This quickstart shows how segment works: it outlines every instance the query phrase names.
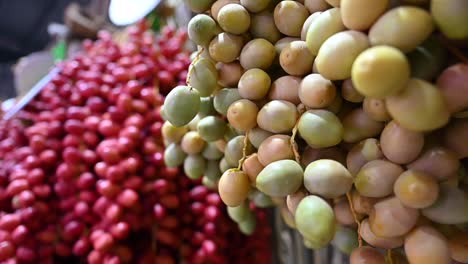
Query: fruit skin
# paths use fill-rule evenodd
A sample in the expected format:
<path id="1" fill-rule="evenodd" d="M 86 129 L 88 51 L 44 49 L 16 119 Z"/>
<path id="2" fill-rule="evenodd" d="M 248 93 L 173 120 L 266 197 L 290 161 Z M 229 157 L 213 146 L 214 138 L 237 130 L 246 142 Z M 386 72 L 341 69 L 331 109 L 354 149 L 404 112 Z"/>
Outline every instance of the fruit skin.
<path id="1" fill-rule="evenodd" d="M 258 108 L 256 104 L 249 100 L 245 99 L 241 99 L 231 104 L 228 109 L 227 114 L 227 118 L 232 127 L 238 130 L 243 131 L 247 131 L 257 126 L 256 120 L 258 112 Z"/>
<path id="2" fill-rule="evenodd" d="M 316 18 L 312 21 L 307 31 L 306 36 L 306 42 L 309 49 L 313 55 L 317 55 L 322 44 L 330 37 L 334 34 L 346 29 L 342 21 L 340 10 L 339 8 L 332 8 L 323 12 Z"/>
<path id="3" fill-rule="evenodd" d="M 255 191 L 250 194 L 249 195 L 249 199 L 254 203 L 257 208 L 270 208 L 274 206 L 274 205 L 273 201 L 271 197 L 259 191 Z"/>
<path id="4" fill-rule="evenodd" d="M 219 165 L 219 161 L 217 160 L 208 160 L 206 163 L 206 167 L 204 173 L 204 177 L 212 181 L 217 182 L 220 178 L 222 176 L 222 172 L 220 170 Z"/>
<path id="5" fill-rule="evenodd" d="M 222 32 L 213 38 L 209 44 L 208 51 L 212 59 L 218 62 L 227 63 L 234 62 L 239 55 L 241 51 L 242 47 L 242 37 L 240 36 L 225 32 Z"/>
<path id="6" fill-rule="evenodd" d="M 231 3 L 240 4 L 240 1 L 238 0 L 216 0 L 211 6 L 210 12 L 212 17 L 216 20 L 219 13 L 220 9 L 226 5 Z"/>
<path id="7" fill-rule="evenodd" d="M 269 164 L 259 173 L 256 179 L 256 185 L 257 189 L 266 194 L 273 197 L 285 197 L 290 194 L 294 193 L 301 187 L 303 179 L 303 171 L 301 166 L 296 162 L 292 160 L 280 160 Z"/>
<path id="8" fill-rule="evenodd" d="M 327 39 L 321 46 L 316 57 L 315 61 L 318 72 L 324 77 L 330 80 L 344 80 L 351 77 L 352 66 L 358 55 L 370 46 L 368 36 L 362 32 L 350 30 L 348 31 L 338 32 Z"/>
<path id="9" fill-rule="evenodd" d="M 203 118 L 198 122 L 197 126 L 197 130 L 198 130 L 201 137 L 206 141 L 210 142 L 218 140 L 223 138 L 225 130 L 226 124 L 221 118 L 213 116 L 208 116 L 204 118 Z"/>
<path id="10" fill-rule="evenodd" d="M 442 92 L 444 96 L 447 103 L 448 109 L 450 113 L 454 113 L 468 108 L 468 96 L 466 96 L 468 93 L 468 65 L 460 63 L 451 66 L 444 70 L 438 78 L 437 81 L 437 86 Z"/>
<path id="11" fill-rule="evenodd" d="M 205 172 L 206 163 L 205 159 L 200 155 L 190 155 L 188 156 L 187 156 L 184 162 L 183 166 L 185 174 L 191 179 L 199 179 L 203 176 L 204 170 Z"/>
<path id="12" fill-rule="evenodd" d="M 274 20 L 277 27 L 280 32 L 288 36 L 296 37 L 300 37 L 301 33 L 302 26 L 309 15 L 307 9 L 301 3 L 294 1 L 282 1 L 274 8 Z"/>
<path id="13" fill-rule="evenodd" d="M 439 232 L 434 228 L 430 226 L 422 226 L 414 229 L 411 233 L 407 235 L 405 239 L 405 243 L 404 247 L 406 255 L 410 263 L 420 264 L 446 264 L 451 263 L 450 252 L 446 238 Z"/>
<path id="14" fill-rule="evenodd" d="M 386 107 L 385 102 L 383 99 L 376 99 L 368 97 L 364 99 L 363 104 L 363 109 L 373 120 L 381 122 L 387 122 L 391 120 L 392 119 Z"/>
<path id="15" fill-rule="evenodd" d="M 300 201 L 306 196 L 307 196 L 307 192 L 305 190 L 301 189 L 295 193 L 291 194 L 286 197 L 286 205 L 288 209 L 293 216 L 295 215 L 295 212 Z"/>
<path id="16" fill-rule="evenodd" d="M 242 49 L 239 60 L 243 68 L 246 70 L 254 68 L 259 68 L 263 70 L 267 70 L 272 64 L 276 56 L 276 52 L 275 48 L 272 43 L 264 39 L 257 38 L 248 42 Z"/>
<path id="17" fill-rule="evenodd" d="M 256 13 L 261 11 L 267 8 L 271 1 L 272 0 L 241 0 L 240 2 L 248 11 L 252 13 Z"/>
<path id="18" fill-rule="evenodd" d="M 239 229 L 244 235 L 249 236 L 253 234 L 255 230 L 256 224 L 257 224 L 256 221 L 255 215 L 251 214 L 250 214 L 248 218 L 246 220 L 239 223 Z"/>
<path id="19" fill-rule="evenodd" d="M 219 194 L 223 202 L 228 206 L 233 207 L 240 206 L 244 202 L 247 197 L 250 190 L 250 183 L 247 174 L 241 171 L 237 171 L 236 169 L 229 169 L 228 171 L 224 172 L 220 179 L 218 184 Z"/>
<path id="20" fill-rule="evenodd" d="M 431 15 L 425 10 L 421 8 L 410 6 L 401 6 L 389 10 L 376 21 L 370 29 L 369 34 L 369 38 L 372 45 L 387 45 L 395 47 L 406 53 L 413 50 L 425 40 L 427 39 L 434 29 L 434 24 Z"/>
<path id="21" fill-rule="evenodd" d="M 162 136 L 163 136 L 165 140 L 167 140 L 172 143 L 179 143 L 182 138 L 188 131 L 187 127 L 177 127 L 173 126 L 170 122 L 167 121 L 163 124 L 162 129 Z"/>
<path id="22" fill-rule="evenodd" d="M 468 157 L 468 140 L 463 140 L 466 136 L 468 132 L 468 119 L 455 119 L 445 128 L 444 135 L 444 146 L 445 146 L 455 152 L 459 158 L 464 158 Z"/>
<path id="23" fill-rule="evenodd" d="M 267 138 L 275 134 L 272 133 L 267 131 L 266 131 L 258 127 L 257 127 L 250 130 L 248 136 L 249 141 L 254 147 L 258 149 L 263 141 Z"/>
<path id="24" fill-rule="evenodd" d="M 382 99 L 390 95 L 393 95 L 404 89 L 410 77 L 410 66 L 408 60 L 402 52 L 395 48 L 388 46 L 375 46 L 366 50 L 360 54 L 353 63 L 351 76 L 353 85 L 358 92 L 367 97 Z"/>
<path id="25" fill-rule="evenodd" d="M 384 127 L 384 123 L 375 121 L 361 108 L 357 108 L 349 113 L 342 119 L 343 129 L 344 129 L 343 140 L 344 142 L 353 143 L 358 142 L 361 140 L 379 135 Z"/>
<path id="26" fill-rule="evenodd" d="M 372 25 L 385 11 L 388 5 L 389 0 L 341 0 L 340 7 L 341 15 L 345 26 L 350 29 L 357 30 L 364 30 L 369 29 Z"/>
<path id="27" fill-rule="evenodd" d="M 354 219 L 352 212 L 350 208 L 350 204 L 348 203 L 347 199 L 341 199 L 334 203 L 333 207 L 336 220 L 338 224 L 349 227 L 356 227 L 357 225 Z"/>
<path id="28" fill-rule="evenodd" d="M 298 123 L 298 130 L 302 138 L 307 142 L 309 146 L 317 148 L 321 148 L 334 146 L 341 142 L 343 135 L 343 126 L 340 121 L 336 115 L 329 111 L 325 110 L 309 110 L 302 115 Z"/>
<path id="29" fill-rule="evenodd" d="M 201 97 L 201 102 L 200 109 L 198 115 L 201 119 L 202 118 L 209 116 L 214 115 L 218 112 L 214 109 L 214 97 L 210 96 L 211 97 Z"/>
<path id="30" fill-rule="evenodd" d="M 249 28 L 251 20 L 249 13 L 242 5 L 238 4 L 227 4 L 219 10 L 218 17 L 217 15 L 217 20 L 219 24 L 223 30 L 229 33 L 236 34 L 241 34 L 246 32 Z"/>
<path id="31" fill-rule="evenodd" d="M 291 42 L 295 41 L 299 41 L 302 39 L 295 37 L 284 37 L 277 41 L 274 45 L 275 50 L 278 56 L 279 54 L 280 56 L 281 51 L 291 43 Z"/>
<path id="32" fill-rule="evenodd" d="M 454 175 L 456 175 L 461 165 L 456 153 L 446 148 L 439 146 L 435 146 L 433 147 L 428 147 L 420 154 L 416 160 L 407 165 L 407 168 L 428 174 L 434 178 L 439 181 L 443 181 L 448 180 Z"/>
<path id="33" fill-rule="evenodd" d="M 286 206 L 281 206 L 280 208 L 280 212 L 282 219 L 288 227 L 296 229 L 294 228 L 296 228 L 295 224 L 294 217 L 290 212 Z"/>
<path id="34" fill-rule="evenodd" d="M 302 41 L 306 41 L 307 36 L 307 32 L 311 24 L 314 20 L 318 18 L 318 17 L 322 12 L 320 11 L 318 12 L 311 13 L 311 14 L 305 21 L 301 31 L 301 39 Z"/>
<path id="35" fill-rule="evenodd" d="M 264 166 L 259 162 L 257 153 L 255 153 L 246 158 L 242 166 L 242 169 L 249 177 L 251 184 L 255 187 L 256 182 L 256 178 L 261 171 L 263 170 Z"/>
<path id="36" fill-rule="evenodd" d="M 287 75 L 279 78 L 273 81 L 270 88 L 268 96 L 268 100 L 284 100 L 292 103 L 297 105 L 301 102 L 299 98 L 298 93 L 299 87 L 302 79 L 300 77 Z"/>
<path id="37" fill-rule="evenodd" d="M 305 41 L 293 41 L 288 45 L 281 51 L 279 61 L 280 59 L 280 64 L 284 71 L 291 75 L 301 76 L 311 71 L 313 63 L 314 57 L 309 50 Z"/>
<path id="38" fill-rule="evenodd" d="M 246 220 L 249 214 L 251 214 L 251 211 L 250 211 L 247 203 L 244 203 L 240 205 L 235 207 L 227 207 L 227 212 L 231 219 L 238 223 L 242 222 Z"/>
<path id="39" fill-rule="evenodd" d="M 224 152 L 224 157 L 228 163 L 231 167 L 237 167 L 239 162 L 243 156 L 243 152 L 245 136 L 241 135 L 242 136 L 237 136 L 233 138 L 227 142 Z M 253 146 L 252 146 L 249 141 L 246 146 L 246 155 L 250 155 L 253 151 Z"/>
<path id="40" fill-rule="evenodd" d="M 382 132 L 380 136 L 381 149 L 386 158 L 395 163 L 400 164 L 406 164 L 413 161 L 418 157 L 422 150 L 425 142 L 423 133 L 415 132 L 404 128 L 394 121 L 390 121 L 385 127 Z"/>
<path id="41" fill-rule="evenodd" d="M 306 188 L 310 193 L 319 195 L 325 198 L 336 198 L 345 194 L 352 188 L 353 182 L 353 177 L 343 165 L 336 161 L 329 159 L 320 159 L 309 164 L 304 171 L 304 184 Z"/>
<path id="42" fill-rule="evenodd" d="M 382 200 L 383 199 L 366 197 L 361 195 L 355 190 L 353 190 L 351 194 L 352 194 L 352 203 L 356 212 L 357 213 L 366 215 L 370 215 L 372 212 L 374 205 L 378 202 Z"/>
<path id="43" fill-rule="evenodd" d="M 446 36 L 451 39 L 462 40 L 468 38 L 468 2 L 463 0 L 431 0 L 431 13 L 433 17 L 441 32 Z"/>
<path id="44" fill-rule="evenodd" d="M 238 89 L 239 93 L 243 98 L 253 100 L 259 100 L 265 97 L 270 89 L 271 83 L 271 79 L 269 75 L 264 71 L 260 69 L 251 69 L 245 72 L 240 78 L 238 82 Z"/>
<path id="45" fill-rule="evenodd" d="M 381 198 L 390 195 L 393 191 L 393 187 L 395 182 L 404 170 L 399 166 L 388 161 L 380 160 L 374 160 L 369 162 L 364 165 L 356 176 L 354 183 L 356 190 L 362 195 L 368 197 L 377 198 Z"/>
<path id="46" fill-rule="evenodd" d="M 215 35 L 216 23 L 210 16 L 203 14 L 199 14 L 194 17 L 189 21 L 188 28 L 188 34 L 190 39 L 198 45 L 204 46 L 209 44 L 211 40 Z"/>
<path id="47" fill-rule="evenodd" d="M 238 89 L 234 88 L 224 88 L 221 90 L 215 95 L 213 105 L 217 112 L 223 115 L 227 115 L 227 112 L 230 105 L 234 102 L 238 100 L 242 99 L 238 91 Z"/>
<path id="48" fill-rule="evenodd" d="M 184 135 L 180 144 L 181 147 L 184 152 L 188 154 L 197 154 L 201 152 L 204 148 L 206 144 L 206 143 L 197 131 L 189 131 L 188 133 Z"/>
<path id="49" fill-rule="evenodd" d="M 338 226 L 336 232 L 334 239 L 331 242 L 332 245 L 336 247 L 342 252 L 346 254 L 350 254 L 353 250 L 359 246 L 358 243 L 358 237 L 356 232 L 354 229 L 342 226 Z"/>
<path id="50" fill-rule="evenodd" d="M 327 202 L 318 196 L 311 195 L 302 199 L 296 210 L 295 217 L 295 222 L 297 230 L 304 236 L 304 239 L 310 242 L 310 247 L 317 249 L 327 246 L 334 237 L 336 230 L 336 225 L 333 210 Z"/>
<path id="51" fill-rule="evenodd" d="M 350 257 L 350 264 L 381 264 L 385 263 L 385 257 L 378 251 L 372 247 L 368 246 L 362 246 L 364 247 L 359 247 L 354 250 L 353 251 Z"/>
<path id="52" fill-rule="evenodd" d="M 302 81 L 299 87 L 298 95 L 302 103 L 307 106 L 313 108 L 323 108 L 328 106 L 332 103 L 336 96 L 336 87 L 331 81 L 324 78 L 319 74 L 308 74 Z"/>
<path id="53" fill-rule="evenodd" d="M 267 131 L 274 133 L 283 133 L 291 131 L 295 125 L 298 113 L 295 105 L 287 101 L 281 100 L 274 100 L 269 102 L 262 107 L 258 113 L 257 118 L 257 123 L 259 127 Z"/>
<path id="54" fill-rule="evenodd" d="M 213 62 L 205 58 L 200 58 L 191 65 L 189 71 L 189 75 L 190 85 L 194 88 L 199 92 L 199 96 L 204 97 L 210 96 L 216 88 L 218 76 L 218 72 Z"/>
<path id="55" fill-rule="evenodd" d="M 372 231 L 376 236 L 392 238 L 393 237 L 398 237 L 406 234 L 416 225 L 419 215 L 420 215 L 419 210 L 405 207 L 396 197 L 390 197 L 376 203 L 373 208 L 370 215 L 369 220 L 370 227 Z"/>
<path id="56" fill-rule="evenodd" d="M 238 83 L 244 71 L 242 67 L 238 61 L 234 61 L 236 62 L 228 63 L 218 63 L 216 66 L 218 70 L 219 75 L 218 78 L 218 83 L 223 87 L 235 87 Z"/>
<path id="57" fill-rule="evenodd" d="M 397 95 L 388 97 L 386 99 L 386 105 L 389 112 L 393 119 L 406 129 L 422 132 L 430 131 L 441 127 L 447 124 L 450 117 L 446 103 L 440 90 L 430 83 L 423 80 L 413 78 L 408 82 L 407 86 L 402 92 Z"/>
<path id="58" fill-rule="evenodd" d="M 330 7 L 326 1 L 324 0 L 305 0 L 303 1 L 305 6 L 311 14 L 316 13 L 320 11 L 324 11 L 328 9 Z"/>
<path id="59" fill-rule="evenodd" d="M 429 207 L 422 210 L 422 214 L 429 219 L 434 222 L 442 224 L 459 224 L 468 222 L 468 194 L 456 187 L 449 186 L 445 185 L 441 185 L 440 188 L 439 196 L 435 203 Z"/>
<path id="60" fill-rule="evenodd" d="M 368 219 L 364 219 L 361 223 L 360 234 L 363 239 L 370 245 L 374 247 L 380 248 L 389 249 L 397 248 L 402 246 L 404 242 L 404 238 L 403 237 L 399 237 L 389 238 L 379 237 L 374 234 L 370 228 L 368 221 Z"/>
<path id="61" fill-rule="evenodd" d="M 354 145 L 349 151 L 346 158 L 346 166 L 352 175 L 356 175 L 365 164 L 373 160 L 380 159 L 384 157 L 378 140 L 374 138 L 368 138 Z"/>
<path id="62" fill-rule="evenodd" d="M 275 25 L 274 22 L 273 14 L 267 11 L 263 11 L 259 13 L 252 15 L 251 24 L 249 31 L 253 38 L 263 38 L 267 40 L 272 43 L 276 43 L 280 39 L 282 35 L 281 34 Z"/>
<path id="63" fill-rule="evenodd" d="M 187 3 L 191 10 L 196 13 L 202 13 L 209 9 L 215 0 L 188 0 Z"/>
<path id="64" fill-rule="evenodd" d="M 290 142 L 290 136 L 284 135 L 274 135 L 265 139 L 259 147 L 257 152 L 258 156 L 258 161 L 264 166 L 265 166 L 275 161 L 279 160 L 290 159 L 294 159 L 293 147 Z"/>
<path id="65" fill-rule="evenodd" d="M 185 159 L 187 155 L 186 154 L 178 144 L 172 143 L 165 149 L 164 156 L 164 160 L 167 167 L 177 167 L 183 164 L 184 160 Z"/>
<path id="66" fill-rule="evenodd" d="M 325 0 L 328 4 L 334 7 L 340 7 L 341 3 L 341 0 Z"/>
<path id="67" fill-rule="evenodd" d="M 467 243 L 468 243 L 468 233 L 466 232 L 461 232 L 463 233 L 458 233 L 449 238 L 449 246 L 451 253 L 451 258 L 455 260 L 463 263 L 467 263 L 468 261 Z"/>
<path id="68" fill-rule="evenodd" d="M 423 208 L 428 207 L 433 204 L 436 200 L 438 196 L 439 192 L 439 186 L 436 180 L 429 175 L 418 171 L 413 171 L 409 170 L 400 175 L 396 181 L 394 185 L 394 194 L 405 206 L 413 208 Z"/>
<path id="69" fill-rule="evenodd" d="M 200 106 L 200 96 L 198 91 L 194 89 L 187 86 L 177 86 L 168 94 L 165 100 L 164 109 L 165 116 L 167 117 L 167 121 L 171 122 L 172 125 L 179 127 L 186 125 L 195 117 L 199 110 Z"/>
<path id="70" fill-rule="evenodd" d="M 341 89 L 341 97 L 345 100 L 354 103 L 360 103 L 364 101 L 364 96 L 358 92 L 354 86 L 354 85 L 351 78 L 345 80 L 342 84 Z"/>

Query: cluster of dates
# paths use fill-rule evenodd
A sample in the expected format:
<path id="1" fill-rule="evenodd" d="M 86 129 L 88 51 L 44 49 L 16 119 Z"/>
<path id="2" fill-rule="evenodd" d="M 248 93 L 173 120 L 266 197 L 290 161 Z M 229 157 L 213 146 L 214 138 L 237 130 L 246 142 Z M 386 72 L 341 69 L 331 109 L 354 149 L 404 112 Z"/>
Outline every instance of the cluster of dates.
<path id="1" fill-rule="evenodd" d="M 286 222 L 301 233 L 307 248 L 318 249 L 332 243 L 351 256 L 351 263 L 385 263 L 384 250 L 392 250 L 387 261 L 399 259 L 415 264 L 462 262 L 467 264 L 468 182 L 466 176 L 466 160 L 468 156 L 468 69 L 466 51 L 468 2 L 461 0 L 400 0 L 305 0 L 301 1 L 259 0 L 187 0 L 187 4 L 196 14 L 188 25 L 188 37 L 199 46 L 198 52 L 193 54 L 186 85 L 177 86 L 166 97 L 161 114 L 165 120 L 163 135 L 167 148 L 163 157 L 170 168 L 183 165 L 187 176 L 201 179 L 206 186 L 217 189 L 231 216 L 243 231 L 250 224 L 248 204 L 254 202 L 261 206 L 275 205 L 279 207 Z"/>

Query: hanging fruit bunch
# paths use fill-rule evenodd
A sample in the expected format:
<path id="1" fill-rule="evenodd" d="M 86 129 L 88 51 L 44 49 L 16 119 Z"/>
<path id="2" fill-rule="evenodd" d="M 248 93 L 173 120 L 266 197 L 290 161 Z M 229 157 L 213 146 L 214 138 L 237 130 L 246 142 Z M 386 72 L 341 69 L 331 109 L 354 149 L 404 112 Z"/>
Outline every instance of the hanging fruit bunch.
<path id="1" fill-rule="evenodd" d="M 92 264 L 145 263 L 228 263 L 227 256 L 236 261 L 238 257 L 269 260 L 269 246 L 260 242 L 269 240 L 270 234 L 265 213 L 259 212 L 252 216 L 263 228 L 256 230 L 252 238 L 245 237 L 229 219 L 218 195 L 185 177 L 179 169 L 166 167 L 163 160 L 164 147 L 161 132 L 163 125 L 160 110 L 164 96 L 174 85 L 184 83 L 190 61 L 188 52 L 183 49 L 187 36 L 185 31 L 166 27 L 158 37 L 150 30 L 144 21 L 127 29 L 128 38 L 126 42 L 118 44 L 109 32 L 100 32 L 98 40 L 83 42 L 83 52 L 58 65 L 60 72 L 25 109 L 12 119 L 0 121 L 0 262 L 8 264 L 37 263 L 88 263 Z M 242 248 L 237 256 L 233 256 L 232 247 Z M 247 232 L 254 233 L 252 226 Z"/>
<path id="2" fill-rule="evenodd" d="M 188 25 L 188 37 L 198 45 L 198 53 L 193 55 L 186 84 L 175 87 L 166 97 L 162 111 L 165 121 L 163 133 L 166 142 L 165 161 L 169 167 L 183 166 L 187 175 L 217 189 L 231 216 L 242 230 L 250 221 L 244 215 L 249 201 L 273 201 L 281 210 L 284 220 L 303 235 L 305 247 L 315 249 L 322 248 L 332 243 L 342 251 L 351 255 L 351 263 L 381 263 L 406 260 L 413 264 L 468 262 L 467 242 L 468 238 L 468 184 L 465 167 L 468 154 L 468 71 L 466 45 L 468 38 L 468 2 L 463 0 L 401 1 L 375 0 L 308 0 L 300 1 L 256 0 L 218 0 L 192 1 L 186 2 L 196 14 Z"/>

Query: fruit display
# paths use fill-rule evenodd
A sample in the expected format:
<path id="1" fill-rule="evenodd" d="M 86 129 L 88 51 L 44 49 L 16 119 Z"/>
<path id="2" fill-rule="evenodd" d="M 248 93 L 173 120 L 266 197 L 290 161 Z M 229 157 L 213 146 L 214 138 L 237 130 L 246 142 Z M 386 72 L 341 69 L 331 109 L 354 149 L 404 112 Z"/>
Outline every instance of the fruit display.
<path id="1" fill-rule="evenodd" d="M 207 187 L 217 190 L 231 217 L 243 231 L 250 221 L 246 204 L 253 202 L 259 206 L 277 206 L 287 224 L 303 236 L 305 248 L 319 249 L 331 244 L 350 256 L 351 263 L 468 263 L 467 241 L 461 241 L 468 233 L 468 179 L 466 175 L 468 152 L 468 79 L 467 32 L 468 2 L 464 0 L 394 0 L 283 0 L 206 0 L 186 2 L 195 14 L 188 25 L 188 36 L 199 48 L 192 55 L 186 84 L 176 86 L 166 97 L 161 113 L 165 121 L 162 132 L 166 149 L 163 157 L 168 167 L 182 167 L 189 178 L 201 180 Z"/>
<path id="2" fill-rule="evenodd" d="M 252 235 L 248 238 L 238 230 L 237 224 L 230 219 L 219 195 L 196 181 L 189 180 L 180 169 L 167 167 L 164 162 L 164 146 L 161 135 L 164 128 L 160 110 L 164 97 L 174 85 L 185 83 L 188 67 L 190 63 L 189 53 L 184 48 L 188 33 L 166 26 L 160 35 L 155 35 L 144 21 L 126 29 L 127 40 L 117 43 L 109 32 L 100 32 L 98 41 L 84 41 L 82 53 L 59 64 L 60 73 L 13 119 L 0 121 L 0 263 L 8 264 L 87 263 L 93 264 L 146 263 L 232 263 L 260 261 L 267 264 L 271 255 L 269 242 L 271 233 L 266 212 L 257 210 L 253 204 L 246 204 L 250 220 L 243 232 Z M 191 166 L 201 166 L 195 159 Z"/>

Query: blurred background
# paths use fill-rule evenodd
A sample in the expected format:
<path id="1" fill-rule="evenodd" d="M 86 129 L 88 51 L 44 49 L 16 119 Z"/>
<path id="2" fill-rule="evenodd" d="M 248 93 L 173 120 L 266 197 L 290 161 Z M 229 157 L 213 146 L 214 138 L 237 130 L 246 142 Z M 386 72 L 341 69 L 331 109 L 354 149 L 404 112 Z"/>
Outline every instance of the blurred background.
<path id="1" fill-rule="evenodd" d="M 13 1 L 7 0 L 0 0 L 0 9 L 3 13 L 0 17 L 0 99 L 10 98 L 16 96 L 17 92 L 15 88 L 15 67 L 20 59 L 31 54 L 38 53 L 28 59 L 36 61 L 41 65 L 52 64 L 52 58 L 49 52 L 40 53 L 43 49 L 48 49 L 54 36 L 49 30 L 51 23 L 63 24 L 65 20 L 66 9 L 75 5 L 90 6 L 90 2 L 95 6 L 106 6 L 108 1 L 106 0 L 93 1 L 89 0 L 17 0 Z M 42 73 L 32 74 L 29 79 L 35 79 L 34 77 Z M 26 70 L 32 70 L 26 67 Z M 19 69 L 19 73 L 23 70 Z"/>
<path id="2" fill-rule="evenodd" d="M 22 96 L 38 81 L 49 72 L 55 60 L 69 56 L 79 49 L 80 41 L 86 38 L 95 39 L 98 31 L 103 29 L 113 32 L 123 28 L 111 23 L 108 15 L 110 0 L 0 0 L 0 9 L 3 13 L 0 17 L 0 102 L 10 98 Z M 161 2 L 153 12 L 159 18 L 168 18 L 168 20 L 158 21 L 161 26 L 168 23 L 187 24 L 191 14 L 181 0 L 166 0 Z M 153 1 L 141 1 L 133 4 L 144 6 Z M 115 1 L 121 5 L 127 1 Z M 177 21 L 173 21 L 175 16 Z"/>

